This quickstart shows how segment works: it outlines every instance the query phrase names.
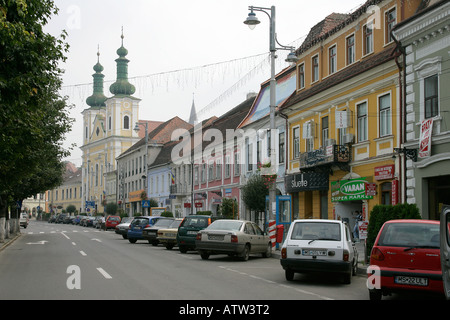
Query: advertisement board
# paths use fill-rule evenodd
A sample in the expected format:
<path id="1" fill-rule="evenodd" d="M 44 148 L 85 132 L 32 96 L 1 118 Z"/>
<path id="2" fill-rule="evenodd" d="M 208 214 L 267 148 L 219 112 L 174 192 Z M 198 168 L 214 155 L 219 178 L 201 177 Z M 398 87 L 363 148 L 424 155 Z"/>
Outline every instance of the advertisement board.
<path id="1" fill-rule="evenodd" d="M 362 178 L 351 179 L 347 180 L 331 181 L 331 202 L 362 200 L 373 199 L 373 195 L 366 195 L 366 184 L 371 183 L 372 178 L 360 177 Z"/>

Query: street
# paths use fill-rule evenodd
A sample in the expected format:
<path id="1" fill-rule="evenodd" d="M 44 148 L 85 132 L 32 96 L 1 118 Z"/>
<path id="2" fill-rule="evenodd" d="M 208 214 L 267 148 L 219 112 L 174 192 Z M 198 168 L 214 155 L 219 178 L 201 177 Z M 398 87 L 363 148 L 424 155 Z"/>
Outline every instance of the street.
<path id="1" fill-rule="evenodd" d="M 10 245 L 0 252 L 0 299 L 129 299 L 210 300 L 301 300 L 368 299 L 365 276 L 354 276 L 351 285 L 345 285 L 329 276 L 299 275 L 291 283 L 285 280 L 284 273 L 277 258 L 250 257 L 249 261 L 243 262 L 221 255 L 213 256 L 207 261 L 203 261 L 197 253 L 192 251 L 182 255 L 177 249 L 169 250 L 162 246 L 154 247 L 142 240 L 132 244 L 113 232 L 71 225 L 52 224 L 32 220 L 27 229 L 21 229 L 22 235 Z"/>

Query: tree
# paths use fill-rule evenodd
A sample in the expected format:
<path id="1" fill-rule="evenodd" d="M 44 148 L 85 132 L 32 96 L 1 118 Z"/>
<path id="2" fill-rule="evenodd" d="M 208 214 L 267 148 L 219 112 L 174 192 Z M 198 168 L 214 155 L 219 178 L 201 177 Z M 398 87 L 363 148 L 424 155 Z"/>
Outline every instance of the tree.
<path id="1" fill-rule="evenodd" d="M 75 205 L 71 205 L 73 204 L 69 205 L 68 205 L 66 209 L 66 212 L 70 214 L 68 215 L 71 215 L 77 210 Z"/>
<path id="2" fill-rule="evenodd" d="M 226 198 L 222 198 L 222 203 L 221 206 L 220 205 L 218 214 L 226 218 L 232 219 L 238 216 L 238 205 L 236 200 L 234 199 Z"/>
<path id="3" fill-rule="evenodd" d="M 51 0 L 0 0 L 0 151 L 0 242 L 2 238 L 3 222 L 9 207 L 27 197 L 56 187 L 61 183 L 63 169 L 62 160 L 70 152 L 62 147 L 63 136 L 69 131 L 73 120 L 68 117 L 69 108 L 66 98 L 62 98 L 59 93 L 62 82 L 61 76 L 62 71 L 57 64 L 66 60 L 64 54 L 69 50 L 65 40 L 66 34 L 64 30 L 58 39 L 44 32 L 43 27 L 51 16 L 59 11 Z M 17 211 L 12 211 L 14 218 L 18 218 Z"/>
<path id="4" fill-rule="evenodd" d="M 116 215 L 118 210 L 118 205 L 115 203 L 107 203 L 106 207 L 105 208 L 105 212 L 109 215 Z"/>
<path id="5" fill-rule="evenodd" d="M 248 209 L 253 210 L 257 212 L 261 212 L 265 211 L 266 200 L 266 196 L 269 194 L 269 190 L 267 186 L 266 182 L 264 178 L 258 174 L 253 174 L 248 180 L 245 186 L 241 188 L 242 192 L 243 200 Z"/>

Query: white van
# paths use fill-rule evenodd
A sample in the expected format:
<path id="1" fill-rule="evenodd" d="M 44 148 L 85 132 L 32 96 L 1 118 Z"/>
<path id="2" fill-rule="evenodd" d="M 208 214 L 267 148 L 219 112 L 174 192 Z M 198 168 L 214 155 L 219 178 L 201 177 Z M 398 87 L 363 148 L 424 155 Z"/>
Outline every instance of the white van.
<path id="1" fill-rule="evenodd" d="M 25 228 L 27 228 L 29 219 L 28 216 L 29 215 L 25 212 L 21 212 L 20 215 L 19 224 Z"/>
<path id="2" fill-rule="evenodd" d="M 280 262 L 285 272 L 286 279 L 289 281 L 293 280 L 295 272 L 299 273 L 314 272 L 332 272 L 344 276 L 344 282 L 347 284 L 351 283 L 352 275 L 355 275 L 357 271 L 358 255 L 351 233 L 347 224 L 339 220 L 309 219 L 295 220 L 291 224 L 281 249 L 281 257 Z"/>

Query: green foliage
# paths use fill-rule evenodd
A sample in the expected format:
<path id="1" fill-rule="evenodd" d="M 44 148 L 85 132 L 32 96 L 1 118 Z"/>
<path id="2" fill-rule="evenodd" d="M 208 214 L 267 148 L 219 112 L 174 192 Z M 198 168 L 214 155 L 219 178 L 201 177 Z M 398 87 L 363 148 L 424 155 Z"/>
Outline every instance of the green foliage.
<path id="1" fill-rule="evenodd" d="M 238 216 L 238 204 L 236 200 L 227 198 L 222 198 L 222 203 L 219 208 L 218 213 L 218 215 L 223 217 L 227 219 L 232 219 Z"/>
<path id="2" fill-rule="evenodd" d="M 169 211 L 165 211 L 161 213 L 161 216 L 164 217 L 173 217 L 173 213 Z"/>
<path id="3" fill-rule="evenodd" d="M 159 207 L 159 204 L 157 200 L 153 198 L 149 199 L 150 208 L 151 207 Z"/>
<path id="4" fill-rule="evenodd" d="M 264 178 L 257 174 L 255 174 L 249 178 L 245 186 L 241 187 L 243 200 L 248 209 L 253 210 L 259 212 L 263 212 L 265 209 L 266 197 L 269 193 L 268 187 Z"/>
<path id="5" fill-rule="evenodd" d="M 109 204 L 108 202 L 105 208 L 105 212 L 109 215 L 117 215 L 118 209 L 118 205 L 116 203 L 110 202 Z"/>
<path id="6" fill-rule="evenodd" d="M 74 205 L 68 205 L 66 209 L 66 213 L 67 211 L 71 216 L 76 210 L 76 206 Z"/>
<path id="7" fill-rule="evenodd" d="M 367 245 L 367 252 L 370 254 L 372 248 L 379 231 L 385 222 L 390 220 L 399 219 L 421 219 L 421 216 L 419 210 L 415 204 L 403 203 L 405 204 L 389 205 L 378 205 L 374 206 L 371 212 L 368 226 Z"/>

